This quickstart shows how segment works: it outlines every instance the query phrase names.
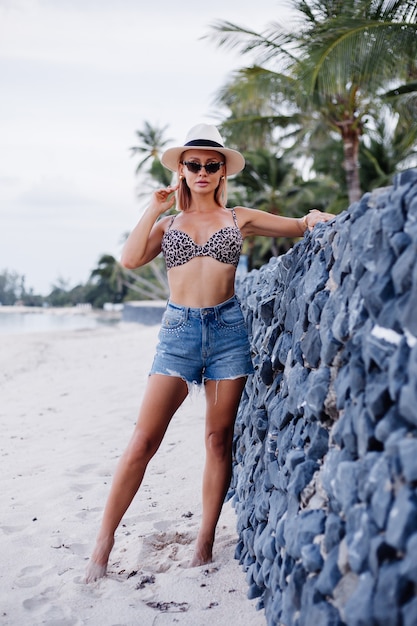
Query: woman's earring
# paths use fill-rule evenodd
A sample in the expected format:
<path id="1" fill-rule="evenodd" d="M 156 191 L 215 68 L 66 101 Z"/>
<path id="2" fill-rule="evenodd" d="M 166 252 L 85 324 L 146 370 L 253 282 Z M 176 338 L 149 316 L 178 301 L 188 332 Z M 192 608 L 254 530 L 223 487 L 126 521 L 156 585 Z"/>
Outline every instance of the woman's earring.
<path id="1" fill-rule="evenodd" d="M 225 178 L 225 176 L 221 176 L 221 177 L 222 182 Z"/>

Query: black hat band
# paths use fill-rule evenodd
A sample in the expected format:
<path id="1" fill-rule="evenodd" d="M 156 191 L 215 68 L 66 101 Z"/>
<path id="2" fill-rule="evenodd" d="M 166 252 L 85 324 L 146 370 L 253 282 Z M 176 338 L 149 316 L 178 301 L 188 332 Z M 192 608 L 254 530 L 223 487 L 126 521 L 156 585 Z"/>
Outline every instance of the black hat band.
<path id="1" fill-rule="evenodd" d="M 224 148 L 224 146 L 214 141 L 202 139 L 196 139 L 198 140 L 193 140 L 186 143 L 184 147 L 187 146 L 202 146 L 217 147 Z"/>

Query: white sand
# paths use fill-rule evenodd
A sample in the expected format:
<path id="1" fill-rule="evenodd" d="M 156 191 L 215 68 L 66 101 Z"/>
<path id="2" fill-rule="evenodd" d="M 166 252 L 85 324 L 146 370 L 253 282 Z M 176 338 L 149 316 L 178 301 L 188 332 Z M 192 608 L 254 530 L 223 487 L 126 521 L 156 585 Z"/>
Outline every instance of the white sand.
<path id="1" fill-rule="evenodd" d="M 168 624 L 234 626 L 260 626 L 265 624 L 264 612 L 255 610 L 256 601 L 248 601 L 244 572 L 234 557 L 236 539 L 234 510 L 226 503 L 218 528 L 213 565 L 192 569 L 186 567 L 192 555 L 201 512 L 201 478 L 203 462 L 204 395 L 200 393 L 186 401 L 173 420 L 160 450 L 150 465 L 142 487 L 120 526 L 110 560 L 108 577 L 89 586 L 83 583 L 84 570 L 94 541 L 114 467 L 131 434 L 153 354 L 158 328 L 122 323 L 117 327 L 92 330 L 0 336 L 0 343 L 0 479 L 1 501 L 0 534 L 0 625 L 95 626 L 160 626 Z"/>

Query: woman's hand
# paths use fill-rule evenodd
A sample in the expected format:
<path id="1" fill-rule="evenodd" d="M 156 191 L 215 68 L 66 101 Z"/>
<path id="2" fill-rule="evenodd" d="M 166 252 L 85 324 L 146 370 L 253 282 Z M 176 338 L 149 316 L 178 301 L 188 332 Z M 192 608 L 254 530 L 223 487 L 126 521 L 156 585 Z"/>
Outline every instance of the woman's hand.
<path id="1" fill-rule="evenodd" d="M 302 218 L 302 222 L 308 230 L 312 231 L 316 224 L 329 221 L 335 217 L 335 215 L 321 211 L 316 209 L 311 209 L 309 213 Z"/>
<path id="2" fill-rule="evenodd" d="M 174 192 L 178 189 L 179 185 L 177 184 L 168 187 L 156 190 L 152 195 L 151 201 L 148 208 L 160 215 L 169 210 L 174 206 L 175 202 L 175 197 Z"/>

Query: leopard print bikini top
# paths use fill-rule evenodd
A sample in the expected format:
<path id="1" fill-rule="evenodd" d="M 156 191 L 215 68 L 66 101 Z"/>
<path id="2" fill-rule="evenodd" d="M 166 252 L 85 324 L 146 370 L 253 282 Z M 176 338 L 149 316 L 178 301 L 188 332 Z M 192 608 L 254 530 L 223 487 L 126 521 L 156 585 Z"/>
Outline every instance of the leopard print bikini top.
<path id="1" fill-rule="evenodd" d="M 243 243 L 243 238 L 238 226 L 235 210 L 231 209 L 235 226 L 226 226 L 212 234 L 206 243 L 202 245 L 197 244 L 188 234 L 182 231 L 172 228 L 173 223 L 176 216 L 174 215 L 162 239 L 161 246 L 162 252 L 165 259 L 167 270 L 186 263 L 196 257 L 209 256 L 220 262 L 233 265 L 237 268 Z"/>

